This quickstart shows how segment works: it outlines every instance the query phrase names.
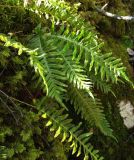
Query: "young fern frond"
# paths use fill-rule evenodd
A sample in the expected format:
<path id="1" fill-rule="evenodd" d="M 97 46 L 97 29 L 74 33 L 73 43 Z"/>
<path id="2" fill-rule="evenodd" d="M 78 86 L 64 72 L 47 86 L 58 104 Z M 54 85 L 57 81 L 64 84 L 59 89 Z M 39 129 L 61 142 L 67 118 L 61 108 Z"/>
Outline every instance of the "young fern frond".
<path id="1" fill-rule="evenodd" d="M 77 125 L 75 125 L 72 123 L 72 119 L 69 119 L 67 114 L 64 114 L 64 110 L 62 109 L 58 109 L 58 110 L 53 107 L 52 109 L 49 105 L 49 107 L 43 107 L 43 108 L 42 112 L 46 112 L 41 116 L 46 119 L 47 117 L 47 121 L 46 125 L 48 128 L 48 126 L 50 127 L 50 131 L 55 131 L 55 135 L 54 136 L 55 138 L 59 136 L 59 135 L 63 137 L 62 138 L 61 142 L 64 142 L 65 140 L 70 143 L 70 147 L 72 148 L 72 154 L 76 154 L 77 157 L 81 155 L 81 153 L 84 153 L 84 158 L 89 158 L 89 154 L 91 156 L 93 160 L 103 160 L 103 157 L 100 157 L 98 153 L 98 150 L 93 149 L 93 147 L 89 142 L 90 136 L 91 138 L 92 133 L 88 132 L 89 133 L 84 133 L 80 128 L 81 124 Z"/>
<path id="2" fill-rule="evenodd" d="M 84 91 L 80 90 L 76 89 L 78 88 L 71 87 L 69 90 L 70 99 L 71 99 L 74 106 L 75 110 L 77 113 L 77 114 L 81 114 L 81 117 L 85 119 L 88 122 L 93 125 L 97 126 L 101 131 L 103 133 L 106 135 L 111 137 L 114 138 L 112 129 L 111 129 L 109 124 L 105 117 L 104 112 L 103 114 L 103 109 L 102 105 L 98 99 L 94 99 L 96 100 L 94 102 Z"/>

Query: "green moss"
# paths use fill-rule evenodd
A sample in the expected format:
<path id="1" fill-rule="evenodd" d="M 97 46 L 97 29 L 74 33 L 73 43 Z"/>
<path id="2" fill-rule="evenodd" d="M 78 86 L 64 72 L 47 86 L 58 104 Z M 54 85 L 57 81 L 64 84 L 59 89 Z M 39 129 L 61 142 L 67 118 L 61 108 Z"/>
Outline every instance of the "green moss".
<path id="1" fill-rule="evenodd" d="M 43 156 L 44 154 L 45 160 L 52 160 L 50 159 L 59 160 L 67 160 L 66 150 L 68 153 L 68 148 L 69 150 L 68 146 L 67 148 L 64 147 L 66 146 L 62 144 L 59 139 L 55 139 L 55 141 L 53 138 L 53 142 L 51 148 L 49 150 L 45 150 Z"/>

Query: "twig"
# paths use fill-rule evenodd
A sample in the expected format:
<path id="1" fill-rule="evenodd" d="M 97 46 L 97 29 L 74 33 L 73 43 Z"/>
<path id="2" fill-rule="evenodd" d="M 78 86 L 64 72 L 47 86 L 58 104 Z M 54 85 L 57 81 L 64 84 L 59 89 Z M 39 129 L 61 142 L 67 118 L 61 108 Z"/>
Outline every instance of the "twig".
<path id="1" fill-rule="evenodd" d="M 31 99 L 35 98 L 34 97 L 27 87 L 23 84 L 23 85 L 28 93 Z"/>
<path id="2" fill-rule="evenodd" d="M 2 98 L 0 97 L 1 102 L 3 103 L 10 112 L 14 118 L 17 124 L 18 124 L 18 121 L 13 112 L 8 105 L 4 102 Z"/>
<path id="3" fill-rule="evenodd" d="M 30 104 L 23 101 L 17 99 L 13 97 L 9 97 L 11 98 L 15 101 L 20 102 L 18 103 L 24 104 L 33 108 L 37 110 L 36 106 Z"/>
<path id="4" fill-rule="evenodd" d="M 23 101 L 17 99 L 13 97 L 9 96 L 4 92 L 1 90 L 0 91 L 3 95 L 4 95 L 9 98 L 22 104 L 24 104 L 33 108 L 37 110 L 36 106 L 30 104 Z"/>
<path id="5" fill-rule="evenodd" d="M 8 97 L 6 98 L 10 100 L 10 101 L 20 113 L 23 118 L 23 115 L 21 111 L 19 110 L 17 106 L 12 99 L 13 99 L 13 98 L 9 96 L 4 92 L 1 90 L 0 91 L 5 97 Z M 13 112 L 13 111 L 12 110 L 12 112 Z"/>
<path id="6" fill-rule="evenodd" d="M 5 66 L 2 71 L 0 73 L 0 77 L 1 77 L 6 68 Z"/>
<path id="7" fill-rule="evenodd" d="M 120 16 L 116 14 L 111 13 L 104 10 L 107 6 L 108 4 L 107 2 L 101 9 L 97 7 L 95 7 L 97 11 L 104 15 L 108 17 L 117 19 L 118 20 L 132 21 L 134 21 L 134 16 Z"/>
<path id="8" fill-rule="evenodd" d="M 108 6 L 108 3 L 107 3 L 100 9 L 103 10 Z"/>

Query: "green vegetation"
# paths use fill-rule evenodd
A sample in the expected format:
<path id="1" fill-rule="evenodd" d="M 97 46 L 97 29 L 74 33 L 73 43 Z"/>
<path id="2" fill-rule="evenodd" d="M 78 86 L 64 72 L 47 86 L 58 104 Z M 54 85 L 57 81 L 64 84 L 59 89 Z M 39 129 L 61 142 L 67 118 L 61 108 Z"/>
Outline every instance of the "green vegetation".
<path id="1" fill-rule="evenodd" d="M 1 24 L 0 31 L 0 127 L 0 159 L 17 160 L 69 160 L 77 158 L 86 160 L 90 159 L 97 160 L 108 159 L 112 154 L 116 154 L 114 149 L 118 148 L 118 142 L 120 143 L 121 138 L 117 130 L 122 128 L 124 136 L 127 136 L 127 131 L 123 128 L 121 119 L 116 110 L 112 112 L 112 106 L 116 105 L 116 96 L 119 96 L 120 87 L 124 85 L 132 88 L 132 83 L 128 77 L 126 68 L 121 59 L 109 52 L 109 43 L 112 38 L 104 38 L 105 44 L 99 37 L 93 26 L 89 23 L 78 9 L 80 3 L 71 3 L 60 0 L 23 0 L 2 0 L 0 3 L 1 8 L 0 13 L 1 16 L 0 20 Z M 127 37 L 122 38 L 123 47 L 132 40 Z M 115 111 L 118 119 L 114 119 L 112 115 Z M 84 2 L 90 6 L 95 4 L 89 2 Z M 112 124 L 119 122 L 116 126 Z M 120 43 L 115 45 L 120 46 Z M 119 89 L 116 92 L 115 88 Z"/>

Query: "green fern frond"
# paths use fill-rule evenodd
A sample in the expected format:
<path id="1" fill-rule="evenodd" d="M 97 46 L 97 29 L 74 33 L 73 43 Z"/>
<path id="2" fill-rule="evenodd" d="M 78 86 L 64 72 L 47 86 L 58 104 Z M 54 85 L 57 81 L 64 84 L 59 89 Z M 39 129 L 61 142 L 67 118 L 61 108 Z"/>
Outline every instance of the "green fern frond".
<path id="1" fill-rule="evenodd" d="M 31 39 L 29 46 L 33 49 L 30 49 L 25 47 L 20 43 L 13 40 L 9 37 L 6 36 L 2 34 L 0 34 L 0 40 L 4 42 L 5 42 L 5 46 L 9 47 L 10 46 L 14 48 L 18 49 L 18 54 L 20 54 L 23 52 L 27 52 L 30 57 L 29 58 L 32 66 L 34 66 L 35 71 L 37 71 L 42 78 L 44 85 L 45 86 L 46 86 L 47 95 L 51 97 L 56 99 L 62 106 L 66 108 L 66 107 L 62 101 L 63 96 L 62 95 L 63 92 L 66 92 L 66 88 L 65 90 L 66 85 L 62 82 L 66 80 L 64 71 L 63 70 L 61 55 L 56 52 L 54 47 L 52 46 L 51 45 L 51 39 L 50 41 L 46 41 L 45 36 L 42 36 L 40 32 L 38 35 Z M 59 71 L 62 70 L 63 72 Z"/>
<path id="2" fill-rule="evenodd" d="M 98 39 L 96 35 L 92 30 L 92 29 L 91 25 L 87 24 L 77 13 L 77 7 L 73 10 L 67 3 L 63 1 L 53 0 L 48 0 L 47 3 L 43 3 L 38 6 L 34 5 L 33 6 L 33 10 L 40 12 L 42 14 L 46 14 L 50 15 L 49 20 L 51 20 L 52 24 L 52 28 L 49 35 L 51 35 L 51 39 L 54 39 L 55 43 L 58 48 L 64 48 L 64 45 L 68 44 L 72 50 L 72 56 L 74 60 L 79 61 L 83 61 L 84 65 L 87 66 L 87 67 L 89 71 L 93 70 L 95 74 L 96 75 L 100 73 L 101 74 L 101 78 L 102 80 L 111 81 L 114 83 L 118 83 L 116 82 L 121 79 L 119 78 L 124 78 L 125 80 L 131 82 L 128 78 L 125 73 L 125 68 L 122 64 L 120 59 L 114 58 L 111 53 L 104 54 L 104 55 L 100 54 L 100 49 L 102 45 L 98 43 Z M 58 23 L 61 27 L 58 33 L 57 26 Z"/>
<path id="3" fill-rule="evenodd" d="M 129 81 L 129 80 L 125 74 L 126 69 L 127 68 L 123 67 L 123 62 L 122 64 L 121 59 L 116 58 L 112 56 L 112 53 L 106 53 L 108 54 L 100 55 L 92 55 L 92 58 L 91 63 L 89 67 L 89 71 L 94 70 L 96 76 L 99 72 L 102 80 L 110 81 L 110 79 L 113 83 L 117 83 L 118 80 L 119 82 L 119 77 L 121 77 L 128 81 Z"/>
<path id="4" fill-rule="evenodd" d="M 81 3 L 74 4 L 71 8 L 69 3 L 64 1 L 65 0 L 52 0 L 42 1 L 42 3 L 35 3 L 35 0 L 31 0 L 31 3 L 27 4 L 25 7 L 29 10 L 40 16 L 44 15 L 45 14 L 47 19 L 48 19 L 55 23 L 57 21 L 62 21 L 62 22 L 70 24 L 74 26 L 77 24 L 77 27 L 81 28 L 85 23 L 83 19 L 77 14 L 78 7 L 80 4 Z M 94 28 L 92 27 L 90 26 L 90 28 Z M 38 2 L 37 0 L 36 2 Z"/>
<path id="5" fill-rule="evenodd" d="M 98 155 L 98 150 L 93 149 L 93 147 L 89 142 L 90 136 L 91 138 L 92 133 L 83 133 L 83 132 L 80 128 L 81 124 L 77 125 L 75 125 L 72 123 L 72 119 L 69 119 L 67 114 L 64 114 L 64 110 L 62 109 L 59 110 L 50 107 L 46 109 L 45 108 L 45 112 L 42 116 L 43 118 L 47 118 L 48 119 L 46 124 L 47 128 L 48 126 L 50 127 L 50 131 L 55 131 L 55 135 L 54 136 L 55 138 L 59 136 L 59 135 L 63 137 L 62 138 L 61 142 L 64 142 L 65 140 L 70 143 L 70 147 L 72 148 L 72 154 L 76 154 L 77 158 L 79 156 L 84 152 L 85 156 L 84 159 L 85 157 L 89 158 L 89 154 L 93 159 L 94 160 L 102 160 L 103 158 Z M 49 109 L 51 108 L 51 110 Z"/>
<path id="6" fill-rule="evenodd" d="M 51 37 L 55 39 L 56 40 L 57 39 L 56 45 L 60 44 L 64 41 L 66 43 L 70 44 L 70 45 L 73 49 L 72 56 L 76 61 L 80 61 L 84 56 L 84 62 L 85 66 L 87 66 L 89 71 L 94 70 L 95 74 L 96 75 L 100 73 L 101 74 L 101 78 L 102 80 L 111 81 L 116 84 L 120 77 L 125 79 L 125 80 L 131 82 L 128 78 L 125 73 L 125 68 L 122 64 L 120 59 L 114 58 L 111 53 L 104 54 L 104 55 L 100 54 L 100 48 L 102 44 L 99 44 L 97 39 L 98 39 L 96 35 L 92 30 L 91 32 L 92 28 L 91 25 L 87 24 L 77 13 L 77 6 L 74 10 L 69 4 L 65 2 L 60 0 L 46 0 L 48 1 L 44 1 L 44 3 L 40 3 L 38 0 L 36 5 L 35 1 L 31 1 L 31 3 L 27 6 L 30 8 L 26 8 L 37 13 L 41 15 L 45 14 L 50 16 L 49 20 L 53 21 L 52 22 L 52 27 L 55 31 L 57 22 L 62 26 L 59 32 L 55 32 L 51 33 Z M 61 46 L 56 46 L 59 47 Z"/>
<path id="7" fill-rule="evenodd" d="M 54 32 L 50 35 L 54 40 L 55 38 L 55 43 L 63 46 L 67 44 L 71 47 L 68 48 L 72 48 L 72 59 L 75 60 L 77 61 L 75 62 L 83 61 L 85 67 L 88 68 L 89 71 L 93 70 L 96 76 L 99 73 L 102 80 L 111 81 L 116 84 L 120 77 L 124 78 L 125 80 L 129 81 L 129 80 L 125 73 L 126 68 L 124 67 L 121 61 L 121 59 L 116 59 L 118 58 L 113 57 L 111 53 L 108 53 L 103 55 L 100 53 L 100 49 L 102 45 L 103 44 L 98 44 L 97 39 L 97 38 L 93 36 L 91 32 L 84 31 L 86 30 L 82 28 L 81 31 L 77 30 L 75 32 L 71 30 L 72 29 L 68 27 L 63 29 L 63 27 L 61 27 L 59 31 L 60 32 Z M 84 62 L 83 60 L 84 57 Z"/>
<path id="8" fill-rule="evenodd" d="M 63 83 L 66 79 L 62 64 L 62 58 L 61 56 L 51 44 L 52 43 L 50 39 L 46 39 L 44 34 L 42 32 L 38 32 L 38 34 L 31 39 L 29 43 L 29 47 L 37 50 L 38 55 L 32 56 L 30 58 L 35 69 L 35 70 L 39 70 L 38 71 L 41 76 L 43 80 L 45 85 L 47 85 L 47 92 L 48 96 L 49 96 L 56 99 L 63 107 L 64 105 L 62 102 L 63 96 L 62 98 L 62 93 L 66 92 L 65 86 L 66 87 L 65 83 Z"/>
<path id="9" fill-rule="evenodd" d="M 34 52 L 34 51 L 29 49 L 24 46 L 19 42 L 14 41 L 16 40 L 11 39 L 11 37 L 9 36 L 4 35 L 6 34 L 0 34 L 0 41 L 4 43 L 3 45 L 7 47 L 12 47 L 16 49 L 18 49 L 18 54 L 21 55 L 23 51 L 24 52 L 28 52 L 26 53 Z"/>
<path id="10" fill-rule="evenodd" d="M 96 98 L 94 102 L 84 91 L 82 91 L 77 89 L 77 88 L 72 87 L 69 89 L 70 99 L 71 99 L 75 109 L 77 113 L 77 114 L 81 114 L 82 118 L 83 118 L 89 122 L 90 122 L 90 124 L 97 126 L 101 131 L 103 133 L 106 135 L 111 137 L 114 138 L 112 129 L 110 127 L 109 123 L 107 121 L 103 112 L 103 108 L 99 100 L 97 99 Z"/>
<path id="11" fill-rule="evenodd" d="M 115 96 L 115 95 L 112 89 L 112 84 L 110 84 L 103 80 L 102 81 L 99 75 L 94 76 L 96 75 L 90 73 L 90 78 L 93 83 L 93 86 L 97 88 L 97 89 L 102 91 L 102 92 L 106 94 L 111 93 Z"/>
<path id="12" fill-rule="evenodd" d="M 63 57 L 63 71 L 64 71 L 66 76 L 70 83 L 71 83 L 76 87 L 79 89 L 83 89 L 88 92 L 91 97 L 93 97 L 93 95 L 91 91 L 92 83 L 91 83 L 89 78 L 88 78 L 84 69 L 80 64 L 79 61 L 77 64 L 76 62 L 72 60 L 72 54 L 69 52 L 73 51 L 68 47 L 70 47 L 67 43 L 65 46 L 64 44 L 64 48 L 60 51 L 59 49 L 59 54 L 60 52 L 62 59 Z"/>
<path id="13" fill-rule="evenodd" d="M 51 40 L 46 41 L 44 40 L 45 36 L 41 35 L 42 39 L 37 35 L 35 36 L 36 38 L 32 40 L 32 45 L 34 44 L 34 50 L 26 48 L 22 45 L 19 43 L 13 41 L 5 36 L 1 35 L 0 34 L 0 39 L 5 42 L 7 46 L 11 46 L 18 49 L 18 50 L 22 52 L 22 51 L 26 52 L 31 55 L 30 56 L 31 60 L 32 59 L 35 70 L 37 69 L 39 73 L 42 78 L 50 88 L 48 93 L 50 96 L 55 98 L 60 104 L 64 105 L 61 98 L 63 93 L 65 92 L 65 85 L 63 81 L 65 80 L 64 76 L 65 74 L 66 75 L 64 70 L 65 68 L 61 64 L 64 62 L 61 53 L 65 56 L 62 51 L 63 49 L 58 53 L 59 52 L 54 52 L 53 47 L 49 51 L 49 47 L 48 46 L 48 52 L 44 52 L 46 44 L 49 43 L 51 44 Z M 96 103 L 94 102 L 87 96 L 79 90 L 75 88 L 71 88 L 72 91 L 68 92 L 71 96 L 70 100 L 71 99 L 72 99 L 77 112 L 82 114 L 83 117 L 89 122 L 93 123 L 98 127 L 99 127 L 102 132 L 106 135 L 112 136 L 112 131 L 110 128 L 109 124 L 108 124 L 102 111 L 100 103 Z M 46 79 L 47 75 L 47 73 L 49 77 L 50 78 Z M 55 63 L 55 58 L 57 58 L 57 60 Z M 59 66 L 61 70 L 60 72 L 58 66 Z M 76 66 L 75 68 L 72 70 L 76 70 Z M 63 71 L 64 75 L 62 74 L 61 74 Z M 66 58 L 66 62 L 68 62 L 67 60 Z M 50 51 L 51 54 L 49 54 Z M 78 85 L 75 86 L 78 87 Z M 56 90 L 57 88 L 58 92 Z"/>
<path id="14" fill-rule="evenodd" d="M 82 18 L 76 14 L 76 10 L 74 11 L 70 11 L 70 6 L 68 6 L 63 0 L 63 3 L 57 1 L 49 0 L 47 4 L 44 4 L 44 6 L 40 6 L 41 7 L 36 9 L 40 11 L 42 7 L 44 7 L 44 12 L 42 11 L 44 13 L 49 13 L 54 18 L 49 18 L 52 19 L 53 26 L 52 24 L 53 31 L 54 29 L 55 31 L 55 26 L 57 22 L 60 23 L 62 29 L 60 29 L 59 34 L 56 29 L 56 33 L 51 33 L 51 37 L 56 39 L 57 39 L 56 45 L 57 44 L 63 44 L 63 40 L 66 44 L 67 43 L 71 45 L 73 49 L 72 55 L 74 60 L 80 61 L 83 56 L 84 58 L 84 62 L 85 66 L 89 65 L 88 66 L 89 71 L 94 70 L 95 74 L 101 73 L 101 78 L 102 80 L 106 79 L 108 81 L 112 80 L 113 83 L 116 83 L 119 79 L 119 77 L 121 77 L 128 81 L 129 81 L 128 77 L 125 74 L 125 66 L 124 68 L 120 60 L 121 59 L 113 58 L 111 54 L 112 53 L 110 53 L 103 55 L 100 54 L 100 48 L 102 44 L 98 43 L 97 37 L 93 32 L 93 30 L 91 33 L 91 26 L 82 20 Z M 66 19 L 67 25 L 63 20 Z M 70 26 L 72 27 L 68 27 L 68 24 L 72 25 Z M 64 14 L 61 14 L 64 9 Z M 64 27 L 64 24 L 66 24 L 66 27 Z"/>
<path id="15" fill-rule="evenodd" d="M 66 51 L 62 54 L 63 56 L 64 62 L 63 64 L 65 73 L 70 83 L 74 83 L 72 84 L 79 89 L 83 89 L 88 93 L 89 93 L 90 96 L 93 97 L 93 95 L 91 91 L 91 86 L 92 88 L 91 84 L 92 84 L 86 75 L 83 67 L 79 64 L 72 60 L 72 56 L 67 54 L 66 55 Z"/>
<path id="16" fill-rule="evenodd" d="M 51 84 L 50 88 L 49 85 L 48 88 L 48 95 L 51 97 L 53 97 L 52 93 L 51 95 L 51 90 L 49 90 L 49 88 L 55 89 L 55 86 L 58 86 L 54 93 L 59 91 L 59 93 L 62 93 L 63 90 L 64 93 L 65 89 L 64 90 L 59 88 L 61 84 L 62 88 L 67 86 L 61 82 L 66 80 L 66 79 L 75 86 L 79 89 L 83 89 L 87 91 L 92 98 L 93 96 L 93 95 L 90 88 L 91 88 L 91 83 L 86 74 L 83 67 L 78 63 L 72 60 L 72 56 L 70 53 L 72 50 L 68 47 L 70 47 L 68 44 L 64 45 L 64 46 L 60 51 L 60 47 L 58 48 L 54 47 L 56 46 L 55 39 L 52 39 L 49 35 L 48 33 L 44 33 L 41 29 L 37 28 L 38 32 L 36 36 L 30 41 L 31 45 L 30 47 L 35 47 L 32 49 L 38 49 L 37 52 L 39 53 L 41 58 L 37 60 L 37 56 L 36 55 L 35 65 L 39 64 L 37 65 L 43 65 L 42 70 L 44 69 L 47 73 L 46 72 L 47 76 L 50 75 L 50 77 L 48 80 L 45 80 L 46 84 Z M 52 81 L 57 82 L 57 84 L 52 84 L 51 80 Z M 51 74 L 51 66 L 53 67 L 52 70 L 53 73 Z M 52 63 L 49 63 L 49 57 L 51 57 L 50 62 Z M 57 97 L 61 97 L 57 95 L 56 99 L 58 99 Z M 53 78 L 51 75 L 55 76 Z M 47 44 L 50 42 L 51 44 Z M 45 67 L 46 65 L 47 67 L 47 68 Z M 61 77 L 59 76 L 60 74 L 61 76 Z M 61 47 L 63 46 L 62 44 Z M 36 66 L 34 67 L 37 68 Z M 42 67 L 37 67 L 40 68 Z M 43 78 L 45 77 L 44 75 Z"/>

